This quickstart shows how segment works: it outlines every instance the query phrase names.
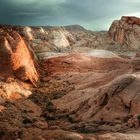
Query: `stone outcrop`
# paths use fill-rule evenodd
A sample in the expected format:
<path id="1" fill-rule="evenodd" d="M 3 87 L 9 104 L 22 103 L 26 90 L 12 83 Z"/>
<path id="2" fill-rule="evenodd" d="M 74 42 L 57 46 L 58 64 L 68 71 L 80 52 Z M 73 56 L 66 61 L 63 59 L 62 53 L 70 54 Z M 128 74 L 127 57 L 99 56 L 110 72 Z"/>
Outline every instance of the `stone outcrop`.
<path id="1" fill-rule="evenodd" d="M 50 54 L 55 53 L 56 55 L 59 53 L 66 53 L 78 51 L 82 52 L 86 52 L 91 51 L 91 50 L 96 48 L 100 49 L 104 49 L 114 51 L 120 51 L 120 46 L 115 42 L 108 36 L 107 31 L 96 32 L 87 30 L 82 27 L 78 25 L 62 26 L 57 27 L 49 26 L 40 26 L 36 27 L 26 26 L 6 26 L 0 25 L 0 28 L 4 28 L 4 30 L 14 30 L 18 32 L 30 46 L 38 56 L 40 59 L 45 58 L 50 56 Z"/>
<path id="2" fill-rule="evenodd" d="M 22 98 L 26 98 L 30 96 L 29 95 L 33 94 L 32 93 L 29 89 L 26 89 L 23 85 L 19 84 L 16 80 L 13 79 L 13 81 L 9 80 L 11 81 L 5 80 L 0 80 L 0 104 L 1 104 L 8 100 L 17 100 Z"/>
<path id="3" fill-rule="evenodd" d="M 47 53 L 51 52 L 63 52 L 68 51 L 70 46 L 74 44 L 74 39 L 70 32 L 68 32 L 65 28 L 61 27 L 30 27 L 26 26 L 28 27 L 20 27 L 16 30 L 26 39 L 24 40 L 27 40 L 31 47 L 35 52 L 38 56 L 43 55 L 43 53 L 49 54 Z"/>
<path id="4" fill-rule="evenodd" d="M 46 65 L 46 69 L 48 69 L 49 74 L 52 74 L 56 79 L 61 80 L 58 82 L 67 81 L 75 86 L 72 90 L 62 97 L 52 101 L 56 107 L 62 111 L 68 111 L 71 116 L 71 121 L 76 123 L 70 128 L 75 130 L 91 132 L 96 131 L 117 131 L 125 129 L 133 128 L 137 128 L 140 126 L 139 119 L 140 112 L 139 107 L 140 109 L 139 98 L 139 89 L 140 83 L 138 70 L 136 73 L 135 70 L 139 65 L 133 60 L 125 59 L 117 57 L 107 58 L 101 58 L 97 56 L 96 57 L 92 56 L 84 56 L 84 54 L 80 55 L 81 54 L 70 55 L 62 57 L 54 58 L 50 58 L 48 61 L 49 65 Z M 47 64 L 47 61 L 45 63 Z"/>
<path id="5" fill-rule="evenodd" d="M 26 44 L 22 37 L 15 31 L 9 31 L 1 30 L 0 45 L 0 60 L 1 58 L 0 65 L 0 71 L 3 72 L 7 71 L 7 73 L 12 73 L 16 76 L 23 81 L 31 81 L 34 85 L 38 80 L 38 76 L 39 78 L 37 71 L 35 67 L 36 63 L 34 59 L 33 53 L 32 52 L 28 46 Z"/>
<path id="6" fill-rule="evenodd" d="M 140 18 L 136 17 L 130 17 L 124 16 L 120 19 L 122 20 L 117 20 L 113 22 L 109 30 L 109 34 L 113 40 L 119 42 L 122 46 L 126 47 L 131 50 L 139 50 L 140 48 Z"/>
<path id="7" fill-rule="evenodd" d="M 61 27 L 41 27 L 7 26 L 0 26 L 0 110 L 0 139 L 5 140 L 17 139 L 28 140 L 50 140 L 54 139 L 61 140 L 113 140 L 117 139 L 132 140 L 140 140 L 140 135 L 139 131 L 140 125 L 140 64 L 139 52 L 133 57 L 118 54 L 113 52 L 124 52 L 123 51 L 125 45 L 126 50 L 133 49 L 137 50 L 136 46 L 127 46 L 132 45 L 129 41 L 136 42 L 139 29 L 139 19 L 134 17 L 122 17 L 122 19 L 113 23 L 115 27 L 109 30 L 110 36 L 105 32 L 95 32 L 89 31 L 77 25 Z M 51 57 L 47 58 L 39 61 L 40 65 L 37 63 L 36 55 L 43 54 L 50 53 Z M 30 81 L 35 85 L 39 78 L 37 70 L 38 68 L 41 72 L 40 81 L 37 87 L 32 85 L 28 82 L 23 81 Z M 51 53 L 55 53 L 58 55 L 53 57 Z M 110 37 L 111 36 L 115 40 L 113 41 Z M 137 31 L 133 32 L 135 27 Z M 114 50 L 112 52 L 106 50 Z"/>
<path id="8" fill-rule="evenodd" d="M 58 29 L 60 28 L 56 29 L 53 30 L 53 29 L 49 32 L 50 38 L 50 40 L 54 46 L 55 46 L 59 49 L 67 47 L 70 45 L 68 39 L 67 41 L 67 36 L 69 33 L 64 29 L 60 29 L 62 28 Z"/>
<path id="9" fill-rule="evenodd" d="M 137 133 L 130 132 L 132 133 L 110 133 L 99 135 L 97 138 L 97 140 L 139 140 L 140 138 L 139 131 L 135 132 Z"/>

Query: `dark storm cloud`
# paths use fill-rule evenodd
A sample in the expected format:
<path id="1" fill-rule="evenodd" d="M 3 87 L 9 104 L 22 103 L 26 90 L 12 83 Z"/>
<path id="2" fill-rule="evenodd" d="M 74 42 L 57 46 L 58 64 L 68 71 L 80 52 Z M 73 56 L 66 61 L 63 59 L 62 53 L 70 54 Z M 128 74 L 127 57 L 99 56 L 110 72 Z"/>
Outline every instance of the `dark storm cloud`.
<path id="1" fill-rule="evenodd" d="M 0 23 L 27 25 L 58 25 L 75 24 L 79 24 L 84 26 L 87 28 L 96 30 L 100 29 L 103 30 L 109 28 L 110 23 L 111 25 L 112 20 L 119 18 L 123 15 L 131 15 L 140 16 L 140 11 L 139 9 L 140 5 L 140 1 L 138 0 L 1 0 L 0 3 Z"/>

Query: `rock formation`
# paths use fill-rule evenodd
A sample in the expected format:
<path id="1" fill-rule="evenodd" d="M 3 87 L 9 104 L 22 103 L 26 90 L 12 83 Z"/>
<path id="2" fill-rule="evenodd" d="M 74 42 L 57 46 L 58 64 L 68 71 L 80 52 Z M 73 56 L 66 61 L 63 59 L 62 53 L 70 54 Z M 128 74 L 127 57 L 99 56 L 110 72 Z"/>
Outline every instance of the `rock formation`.
<path id="1" fill-rule="evenodd" d="M 70 120 L 74 123 L 70 129 L 74 130 L 78 130 L 81 132 L 106 131 L 106 130 L 115 132 L 130 128 L 131 127 L 136 128 L 140 126 L 139 119 L 139 109 L 140 107 L 138 102 L 139 98 L 139 88 L 140 84 L 139 77 L 139 72 L 133 73 L 133 71 L 137 66 L 134 60 L 125 59 L 117 57 L 112 54 L 112 58 L 103 58 L 96 56 L 98 55 L 92 56 L 84 56 L 84 54 L 75 54 L 75 55 L 52 58 L 48 59 L 44 64 L 46 64 L 46 68 L 50 75 L 55 78 L 61 83 L 64 83 L 61 81 L 67 81 L 69 84 L 74 86 L 70 92 L 66 92 L 64 96 L 56 98 L 53 101 L 54 105 L 63 112 L 68 111 L 70 115 Z"/>
<path id="2" fill-rule="evenodd" d="M 7 26 L 1 25 L 0 28 L 0 109 L 0 139 L 5 140 L 16 140 L 20 139 L 25 140 L 103 140 L 115 140 L 119 139 L 126 140 L 140 140 L 140 85 L 140 55 L 138 50 L 139 48 L 139 18 L 131 17 L 122 17 L 121 21 L 115 21 L 112 25 L 109 32 L 95 32 L 87 30 L 82 27 L 77 25 L 60 27 L 50 27 L 46 26 L 42 27 Z M 39 77 L 37 70 L 38 68 L 41 72 Z M 36 88 L 36 83 L 40 77 L 40 79 Z M 36 61 L 39 55 L 40 61 Z M 134 50 L 133 52 L 129 49 Z"/>
<path id="3" fill-rule="evenodd" d="M 120 19 L 122 20 L 117 20 L 113 22 L 109 30 L 109 32 L 110 36 L 114 39 L 112 40 L 119 42 L 122 46 L 126 47 L 131 50 L 139 50 L 140 48 L 140 18 L 136 17 L 130 17 L 124 16 Z"/>
<path id="4" fill-rule="evenodd" d="M 0 64 L 0 68 L 1 72 L 4 72 L 4 70 L 9 71 L 6 73 L 12 73 L 17 76 L 17 77 L 23 81 L 31 81 L 34 85 L 38 80 L 38 75 L 37 71 L 35 67 L 36 61 L 35 63 L 34 57 L 30 49 L 25 43 L 22 37 L 15 31 L 5 32 L 7 31 L 3 31 L 5 30 L 1 31 L 0 46 L 0 57 L 1 61 Z"/>
<path id="5" fill-rule="evenodd" d="M 87 30 L 82 27 L 78 25 L 72 25 L 70 26 L 65 26 L 55 27 L 47 26 L 39 27 L 19 26 L 5 26 L 5 30 L 10 30 L 12 29 L 17 31 L 26 41 L 38 56 L 42 59 L 46 58 L 53 54 L 63 53 L 76 52 L 74 51 L 83 52 L 88 52 L 92 50 L 97 48 L 100 49 L 104 49 L 113 51 L 118 53 L 119 52 L 124 52 L 124 49 L 121 49 L 120 45 L 112 40 L 108 34 L 107 31 L 96 32 Z M 1 24 L 0 28 L 4 28 Z"/>

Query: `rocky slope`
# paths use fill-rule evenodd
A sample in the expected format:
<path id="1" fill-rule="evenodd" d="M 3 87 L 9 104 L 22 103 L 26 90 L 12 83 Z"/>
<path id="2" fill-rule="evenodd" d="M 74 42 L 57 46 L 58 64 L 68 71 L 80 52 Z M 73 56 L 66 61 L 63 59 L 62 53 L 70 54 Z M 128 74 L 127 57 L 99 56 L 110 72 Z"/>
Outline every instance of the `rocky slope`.
<path id="1" fill-rule="evenodd" d="M 89 31 L 77 25 L 72 26 L 60 27 L 32 27 L 10 26 L 0 26 L 0 60 L 0 139 L 5 140 L 15 140 L 19 139 L 26 140 L 120 140 L 140 140 L 140 95 L 139 97 L 140 89 L 140 59 L 137 52 L 137 57 L 128 57 L 128 53 L 125 57 L 124 52 L 130 53 L 129 46 L 126 47 L 117 40 L 113 41 L 109 35 L 112 28 L 109 32 L 95 32 Z M 131 25 L 137 23 L 137 20 L 134 22 L 127 20 Z M 108 51 L 106 50 L 113 50 L 115 53 Z M 39 61 L 38 56 L 43 59 Z M 54 57 L 52 54 L 58 54 Z M 116 32 L 113 33 L 117 36 Z M 125 43 L 126 38 L 123 40 Z M 105 50 L 101 50 L 103 47 Z"/>
<path id="2" fill-rule="evenodd" d="M 140 48 L 140 18 L 136 17 L 128 17 L 124 16 L 119 20 L 117 20 L 113 22 L 109 30 L 109 33 L 110 35 L 114 40 L 115 41 L 119 42 L 122 46 L 126 47 L 131 50 L 139 50 Z"/>
<path id="3" fill-rule="evenodd" d="M 60 53 L 81 52 L 88 52 L 94 49 L 104 49 L 112 51 L 118 54 L 133 55 L 132 52 L 133 50 L 134 54 L 139 50 L 139 18 L 133 17 L 122 17 L 121 20 L 113 22 L 108 32 L 106 31 L 96 32 L 87 30 L 82 27 L 78 25 L 64 26 L 57 27 L 49 26 L 36 27 L 22 26 L 5 26 L 1 25 L 0 28 L 4 28 L 10 30 L 16 30 L 26 41 L 36 53 L 40 58 L 48 57 L 54 55 L 56 55 Z"/>
<path id="4" fill-rule="evenodd" d="M 31 93 L 27 94 L 26 98 L 23 97 L 21 91 L 17 91 L 16 93 L 10 94 L 9 98 L 1 103 L 0 122 L 1 138 L 5 140 L 16 139 L 20 138 L 24 140 L 29 139 L 29 140 L 36 139 L 38 140 L 43 139 L 49 140 L 54 139 L 59 140 L 63 139 L 80 140 L 84 139 L 105 140 L 109 139 L 112 140 L 116 139 L 135 140 L 140 139 L 139 128 L 140 123 L 139 118 L 140 111 L 139 96 L 139 86 L 140 82 L 139 80 L 140 60 L 137 58 L 133 59 L 123 58 L 107 51 L 103 52 L 99 51 L 101 55 L 97 55 L 97 50 L 96 53 L 89 54 L 87 53 L 76 53 L 69 55 L 51 58 L 42 61 L 43 67 L 47 74 L 42 75 L 40 83 L 37 88 L 30 88 Z M 13 84 L 10 80 L 8 87 Z"/>
<path id="5" fill-rule="evenodd" d="M 38 74 L 35 67 L 35 63 L 36 63 L 32 52 L 30 48 L 26 45 L 22 37 L 15 31 L 14 30 L 10 31 L 1 29 L 0 36 L 0 46 L 1 44 L 0 51 L 0 57 L 1 61 L 0 66 L 0 72 L 5 72 L 6 70 L 8 74 L 11 73 L 18 77 L 20 79 L 24 81 L 31 81 L 34 85 L 38 80 Z"/>
<path id="6" fill-rule="evenodd" d="M 100 32 L 95 32 L 87 30 L 82 27 L 78 25 L 73 25 L 75 26 L 55 27 L 33 27 L 13 26 L 5 26 L 5 29 L 11 30 L 12 29 L 17 31 L 22 36 L 35 52 L 39 57 L 39 58 L 43 58 L 47 57 L 61 53 L 82 52 L 88 52 L 92 50 L 97 48 L 100 49 L 104 49 L 114 51 L 118 53 L 120 52 L 124 52 L 125 49 L 121 49 L 121 46 L 116 42 L 112 40 L 106 31 Z M 2 25 L 0 28 L 4 28 Z"/>

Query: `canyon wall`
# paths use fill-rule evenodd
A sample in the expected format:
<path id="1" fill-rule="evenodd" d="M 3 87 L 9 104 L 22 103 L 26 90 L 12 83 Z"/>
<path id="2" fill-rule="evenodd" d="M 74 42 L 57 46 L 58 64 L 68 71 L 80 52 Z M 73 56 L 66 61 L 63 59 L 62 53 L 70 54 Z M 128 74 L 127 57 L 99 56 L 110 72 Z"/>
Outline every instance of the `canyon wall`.
<path id="1" fill-rule="evenodd" d="M 130 17 L 124 16 L 119 20 L 117 20 L 113 22 L 109 30 L 109 34 L 113 40 L 119 43 L 120 45 L 125 47 L 131 50 L 139 50 L 140 48 L 140 18 L 136 17 Z"/>
<path id="2" fill-rule="evenodd" d="M 14 75 L 23 81 L 31 81 L 34 85 L 38 80 L 38 73 L 35 66 L 36 64 L 34 57 L 34 56 L 31 50 L 20 35 L 20 34 L 13 30 L 6 30 L 1 28 L 0 33 L 0 72 L 2 73 L 12 74 Z"/>

